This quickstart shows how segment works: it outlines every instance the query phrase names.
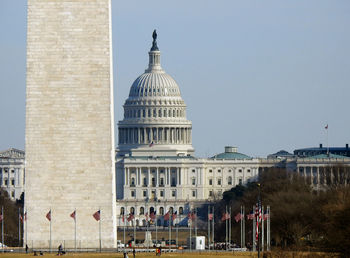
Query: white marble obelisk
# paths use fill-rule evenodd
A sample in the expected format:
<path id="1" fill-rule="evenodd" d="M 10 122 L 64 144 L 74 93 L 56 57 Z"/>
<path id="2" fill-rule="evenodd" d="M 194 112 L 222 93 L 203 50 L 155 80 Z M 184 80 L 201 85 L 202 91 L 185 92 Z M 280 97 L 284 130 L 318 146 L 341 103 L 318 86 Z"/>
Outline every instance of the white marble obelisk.
<path id="1" fill-rule="evenodd" d="M 70 215 L 76 209 L 76 248 L 100 248 L 100 241 L 103 249 L 116 246 L 114 133 L 113 108 L 112 46 L 111 41 L 111 0 L 28 0 L 27 59 L 26 128 L 26 146 L 25 209 L 27 213 L 25 241 L 30 248 L 47 248 L 51 245 L 55 250 L 60 243 L 67 248 L 75 248 L 75 221 Z M 92 215 L 99 210 L 101 211 L 101 222 L 97 221 Z M 50 232 L 50 223 L 45 216 L 51 209 L 51 235 Z"/>

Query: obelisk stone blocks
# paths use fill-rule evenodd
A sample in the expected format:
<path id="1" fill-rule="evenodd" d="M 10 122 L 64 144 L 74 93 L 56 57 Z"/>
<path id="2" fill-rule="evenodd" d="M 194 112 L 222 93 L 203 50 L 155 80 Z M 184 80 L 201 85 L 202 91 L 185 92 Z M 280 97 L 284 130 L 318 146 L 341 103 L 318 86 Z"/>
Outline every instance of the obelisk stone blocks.
<path id="1" fill-rule="evenodd" d="M 49 248 L 51 239 L 51 247 L 56 249 L 59 244 L 64 244 L 66 248 L 89 248 L 99 248 L 101 242 L 103 248 L 116 247 L 116 241 L 114 135 L 113 104 L 112 48 L 111 41 L 111 0 L 28 0 L 27 59 L 26 126 L 26 147 L 25 208 L 27 212 L 25 241 L 30 248 Z M 97 210 L 101 210 L 101 224 L 92 216 Z M 50 232 L 50 223 L 45 216 L 51 208 L 51 235 Z M 74 219 L 70 215 L 76 208 L 76 232 Z"/>

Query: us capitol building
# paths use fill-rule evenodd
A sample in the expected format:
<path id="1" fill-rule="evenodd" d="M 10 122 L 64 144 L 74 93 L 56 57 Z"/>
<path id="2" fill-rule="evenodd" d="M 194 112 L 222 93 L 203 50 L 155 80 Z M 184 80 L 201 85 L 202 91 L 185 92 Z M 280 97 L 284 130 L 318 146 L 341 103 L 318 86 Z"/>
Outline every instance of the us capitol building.
<path id="1" fill-rule="evenodd" d="M 195 207 L 221 199 L 223 192 L 228 190 L 239 184 L 244 184 L 256 180 L 260 171 L 270 167 L 284 167 L 311 179 L 310 182 L 316 189 L 325 184 L 323 171 L 324 167 L 331 165 L 345 165 L 350 166 L 350 158 L 345 156 L 349 151 L 348 144 L 341 153 L 326 155 L 319 152 L 324 150 L 321 145 L 320 149 L 311 148 L 312 152 L 302 151 L 302 156 L 281 151 L 264 158 L 253 158 L 238 152 L 236 147 L 226 146 L 224 152 L 209 158 L 198 158 L 194 156 L 194 149 L 192 145 L 192 123 L 186 117 L 186 105 L 181 96 L 180 89 L 175 80 L 162 69 L 160 59 L 161 55 L 156 42 L 157 35 L 154 31 L 152 47 L 149 52 L 149 63 L 146 71 L 135 80 L 130 89 L 129 95 L 124 105 L 124 119 L 118 123 L 118 147 L 116 151 L 116 158 L 117 226 L 124 225 L 122 221 L 122 215 L 134 214 L 136 225 L 141 226 L 146 226 L 146 216 L 155 211 L 158 225 L 164 225 L 163 215 L 170 210 L 177 213 L 176 223 L 187 226 L 187 213 Z M 24 152 L 16 149 L 11 149 L 0 152 L 0 186 L 8 192 L 11 199 L 19 199 L 23 192 L 25 180 L 24 157 Z M 127 226 L 133 226 L 134 221 L 126 222 Z M 348 174 L 345 183 L 350 183 L 350 178 Z"/>
<path id="2" fill-rule="evenodd" d="M 221 199 L 223 192 L 239 184 L 245 184 L 256 179 L 260 170 L 280 165 L 307 175 L 303 166 L 324 166 L 329 159 L 300 159 L 301 168 L 298 167 L 298 161 L 293 157 L 288 159 L 288 165 L 278 157 L 267 159 L 253 158 L 238 152 L 236 147 L 226 146 L 224 152 L 207 159 L 195 158 L 192 143 L 192 123 L 186 117 L 186 105 L 181 96 L 180 88 L 174 79 L 162 69 L 160 60 L 161 54 L 158 48 L 156 38 L 156 32 L 153 32 L 153 45 L 149 52 L 149 63 L 146 71 L 135 80 L 130 89 L 129 95 L 124 105 L 124 119 L 118 123 L 119 141 L 116 162 L 117 200 L 117 225 L 123 225 L 122 215 L 134 214 L 136 219 L 136 225 L 144 226 L 146 222 L 146 216 L 156 211 L 158 225 L 165 225 L 162 215 L 171 210 L 178 213 L 176 223 L 187 224 L 187 215 L 190 210 L 199 205 Z M 350 158 L 339 156 L 332 160 L 350 164 Z M 133 221 L 125 222 L 132 226 Z"/>

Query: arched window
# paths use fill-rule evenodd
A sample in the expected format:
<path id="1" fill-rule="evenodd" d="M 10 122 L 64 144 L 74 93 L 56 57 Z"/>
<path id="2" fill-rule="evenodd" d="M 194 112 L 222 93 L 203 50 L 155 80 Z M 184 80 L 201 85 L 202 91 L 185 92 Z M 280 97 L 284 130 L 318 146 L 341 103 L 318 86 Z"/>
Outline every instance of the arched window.
<path id="1" fill-rule="evenodd" d="M 139 215 L 144 215 L 144 207 L 140 207 L 140 210 Z"/>
<path id="2" fill-rule="evenodd" d="M 124 207 L 121 207 L 120 211 L 120 215 L 124 215 L 125 209 L 124 211 Z"/>
<path id="3" fill-rule="evenodd" d="M 183 207 L 179 207 L 179 214 L 182 215 L 183 213 Z"/>
<path id="4" fill-rule="evenodd" d="M 171 207 L 170 206 L 169 211 L 171 214 L 174 213 L 174 209 L 175 208 Z"/>
<path id="5" fill-rule="evenodd" d="M 232 185 L 232 177 L 230 177 L 232 176 L 228 177 L 228 185 Z"/>
<path id="6" fill-rule="evenodd" d="M 148 109 L 148 117 L 151 117 L 151 109 Z"/>
<path id="7" fill-rule="evenodd" d="M 130 209 L 130 213 L 133 214 L 135 214 L 135 210 L 134 207 L 131 207 Z"/>
<path id="8" fill-rule="evenodd" d="M 175 117 L 175 110 L 173 110 L 173 117 Z"/>
<path id="9" fill-rule="evenodd" d="M 154 211 L 154 207 L 150 207 L 150 211 L 148 212 L 151 213 L 149 214 L 154 213 L 155 209 Z"/>
<path id="10" fill-rule="evenodd" d="M 162 207 L 159 208 L 159 213 L 160 215 L 164 215 L 164 208 Z"/>
<path id="11" fill-rule="evenodd" d="M 162 117 L 162 113 L 161 109 L 159 109 L 158 114 L 159 117 Z"/>
<path id="12" fill-rule="evenodd" d="M 156 109 L 153 109 L 153 117 L 156 117 Z"/>

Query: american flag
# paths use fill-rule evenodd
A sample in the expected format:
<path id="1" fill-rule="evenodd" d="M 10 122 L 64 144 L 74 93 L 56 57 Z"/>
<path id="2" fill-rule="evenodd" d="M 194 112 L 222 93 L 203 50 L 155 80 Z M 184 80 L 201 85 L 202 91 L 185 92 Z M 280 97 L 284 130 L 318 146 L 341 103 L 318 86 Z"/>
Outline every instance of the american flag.
<path id="1" fill-rule="evenodd" d="M 134 219 L 134 215 L 131 213 L 130 213 L 127 219 L 128 223 L 129 222 Z"/>
<path id="2" fill-rule="evenodd" d="M 221 220 L 223 221 L 231 219 L 230 218 L 230 214 L 227 212 L 226 211 L 223 215 Z"/>
<path id="3" fill-rule="evenodd" d="M 258 241 L 259 235 L 259 225 L 261 221 L 262 217 L 261 202 L 260 199 L 256 205 L 256 241 Z"/>
<path id="4" fill-rule="evenodd" d="M 46 218 L 50 221 L 51 221 L 51 210 L 46 214 Z"/>
<path id="5" fill-rule="evenodd" d="M 165 221 L 169 220 L 170 216 L 169 212 L 168 212 L 164 215 L 164 219 Z"/>
<path id="6" fill-rule="evenodd" d="M 75 210 L 70 214 L 70 218 L 71 216 L 75 221 L 76 217 L 76 211 Z"/>
<path id="7" fill-rule="evenodd" d="M 156 212 L 151 212 L 150 215 L 151 220 L 155 220 L 156 218 Z"/>
<path id="8" fill-rule="evenodd" d="M 174 221 L 176 219 L 177 215 L 177 211 L 175 211 L 172 215 L 172 220 Z"/>
<path id="9" fill-rule="evenodd" d="M 100 210 L 96 211 L 93 215 L 93 216 L 97 222 L 98 221 L 100 220 Z"/>
<path id="10" fill-rule="evenodd" d="M 242 219 L 244 219 L 244 214 L 238 213 L 235 217 L 235 221 L 238 222 Z"/>
<path id="11" fill-rule="evenodd" d="M 208 218 L 210 221 L 213 220 L 213 214 L 211 212 L 209 215 L 208 213 Z"/>
<path id="12" fill-rule="evenodd" d="M 254 214 L 253 209 L 247 216 L 248 221 L 249 220 L 253 220 L 255 215 Z"/>
<path id="13" fill-rule="evenodd" d="M 196 219 L 196 215 L 195 212 L 191 211 L 193 212 L 189 212 L 188 215 L 188 219 L 191 220 L 195 220 Z"/>

